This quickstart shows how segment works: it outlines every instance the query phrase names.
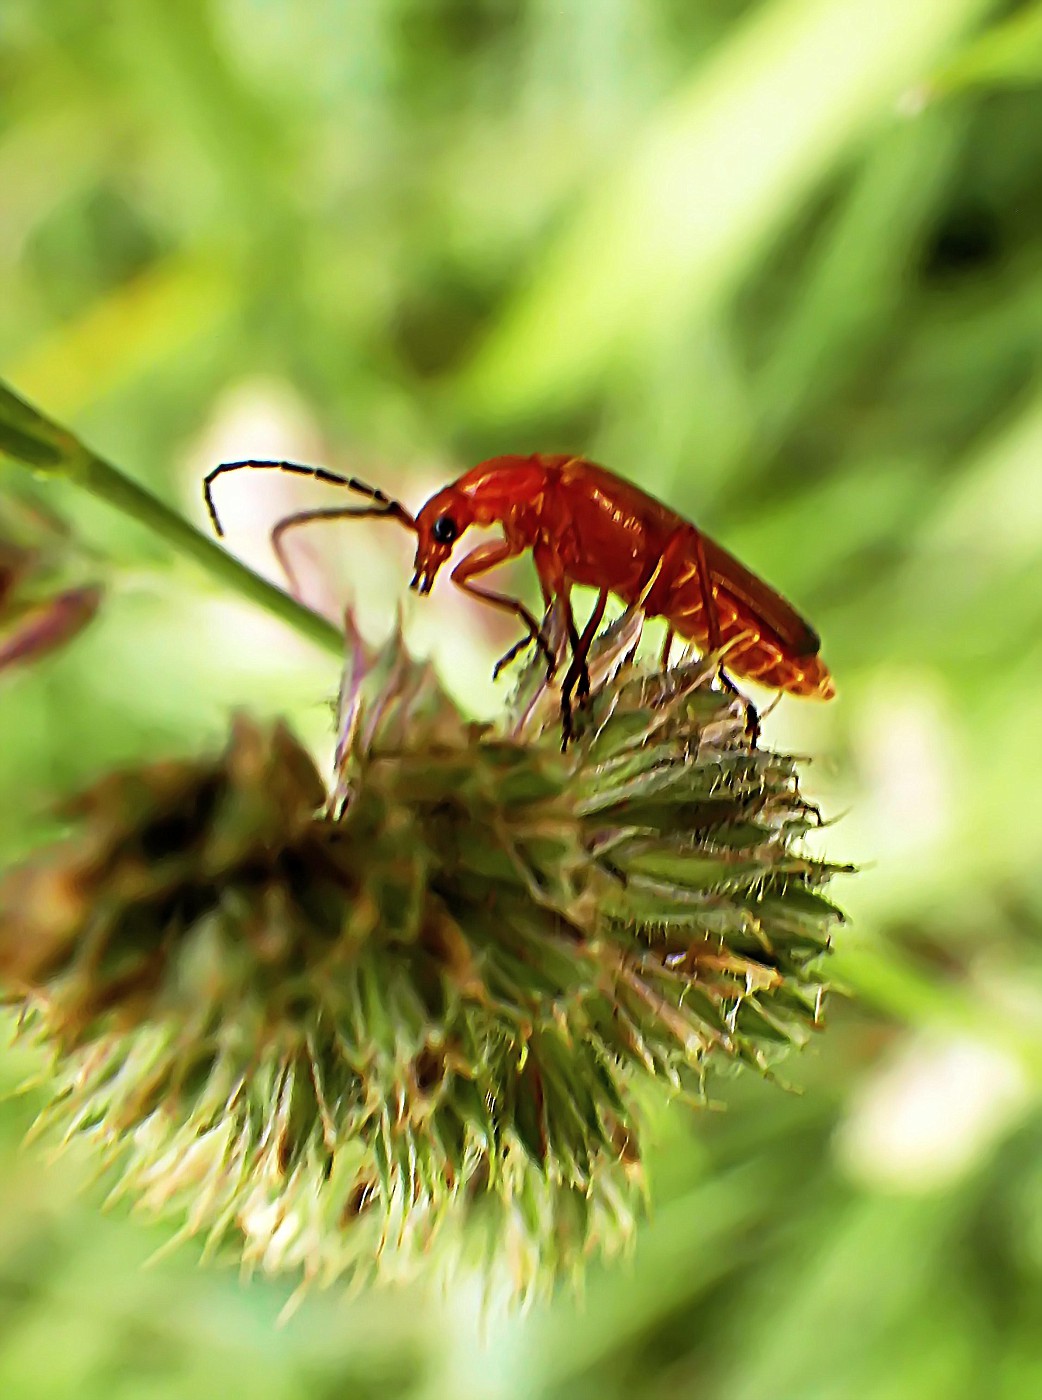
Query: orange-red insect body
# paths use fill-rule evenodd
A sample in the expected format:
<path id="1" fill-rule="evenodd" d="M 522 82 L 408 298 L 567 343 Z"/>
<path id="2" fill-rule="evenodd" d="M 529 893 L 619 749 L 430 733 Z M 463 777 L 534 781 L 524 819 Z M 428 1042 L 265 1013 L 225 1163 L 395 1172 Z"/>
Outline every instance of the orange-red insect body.
<path id="1" fill-rule="evenodd" d="M 475 580 L 511 558 L 531 550 L 546 605 L 562 598 L 569 623 L 572 663 L 561 686 L 566 738 L 569 732 L 569 694 L 588 690 L 586 655 L 611 593 L 651 617 L 664 617 L 671 631 L 705 649 L 725 648 L 725 665 L 735 674 L 795 695 L 827 699 L 835 693 L 831 677 L 819 658 L 819 636 L 784 599 L 715 542 L 661 502 L 602 467 L 572 455 L 497 456 L 478 465 L 435 494 L 416 515 L 378 489 L 320 468 L 281 462 L 244 462 L 218 466 L 206 479 L 206 499 L 218 534 L 221 530 L 210 490 L 221 472 L 260 467 L 292 472 L 351 489 L 367 498 L 366 506 L 301 511 L 279 522 L 271 536 L 278 556 L 292 579 L 283 539 L 288 530 L 309 522 L 363 516 L 395 519 L 418 535 L 412 587 L 426 594 L 463 533 L 472 525 L 501 527 L 504 538 L 480 544 L 455 564 L 452 580 L 475 598 L 515 614 L 555 664 L 539 625 L 521 602 L 478 585 Z M 574 583 L 598 589 L 598 601 L 581 637 L 572 620 L 567 598 Z"/>
<path id="2" fill-rule="evenodd" d="M 638 604 L 647 617 L 663 617 L 675 633 L 701 647 L 726 646 L 726 665 L 733 673 L 798 696 L 828 699 L 835 693 L 831 677 L 819 657 L 819 637 L 786 601 L 707 536 L 659 501 L 604 468 L 574 456 L 537 454 L 529 457 L 503 456 L 483 462 L 435 495 L 417 515 L 416 586 L 426 593 L 459 534 L 470 525 L 501 525 L 505 539 L 480 548 L 459 563 L 453 577 L 465 586 L 474 575 L 530 548 L 546 602 L 566 592 L 571 584 L 587 585 L 614 594 L 627 604 Z M 455 529 L 441 528 L 452 540 L 440 541 L 435 534 L 437 521 L 451 522 Z"/>

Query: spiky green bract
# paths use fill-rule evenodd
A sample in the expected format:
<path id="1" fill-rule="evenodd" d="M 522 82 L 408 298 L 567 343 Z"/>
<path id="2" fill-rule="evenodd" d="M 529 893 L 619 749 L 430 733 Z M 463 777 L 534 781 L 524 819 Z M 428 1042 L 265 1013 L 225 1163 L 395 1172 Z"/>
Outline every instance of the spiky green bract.
<path id="1" fill-rule="evenodd" d="M 465 723 L 428 668 L 411 660 L 397 641 L 369 665 L 357 654 L 342 694 L 340 750 L 331 793 L 290 733 L 238 720 L 220 760 L 166 763 L 105 780 L 71 807 L 77 834 L 0 883 L 0 976 L 26 1007 L 25 1027 L 52 1046 L 55 1096 L 42 1121 L 68 1140 L 89 1139 L 120 1172 L 118 1189 L 254 1264 L 324 1282 L 349 1272 L 405 1273 L 430 1251 L 443 1261 L 466 1251 L 510 1263 L 520 1292 L 625 1241 L 640 1203 L 639 1149 L 642 1088 L 656 1082 L 697 1097 L 713 1060 L 761 1064 L 816 1024 L 822 988 L 817 963 L 836 912 L 819 891 L 831 870 L 796 849 L 814 815 L 799 796 L 794 761 L 749 745 L 744 707 L 694 665 L 655 675 L 621 662 L 629 644 L 623 624 L 607 636 L 594 657 L 595 696 L 573 747 L 561 754 L 558 698 L 529 673 L 507 721 L 492 727 Z"/>

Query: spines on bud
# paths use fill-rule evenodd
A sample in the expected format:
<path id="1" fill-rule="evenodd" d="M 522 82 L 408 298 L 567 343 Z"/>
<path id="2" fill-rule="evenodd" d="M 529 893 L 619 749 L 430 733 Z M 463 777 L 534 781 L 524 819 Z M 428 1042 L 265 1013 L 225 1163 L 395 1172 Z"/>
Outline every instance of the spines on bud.
<path id="1" fill-rule="evenodd" d="M 640 625 L 625 617 L 599 643 L 590 662 L 595 693 L 575 744 L 562 756 L 557 701 L 533 666 L 501 725 L 467 723 L 398 638 L 375 659 L 355 648 L 341 695 L 337 771 L 329 791 L 289 731 L 238 720 L 219 760 L 163 763 L 105 780 L 70 806 L 78 834 L 0 881 L 0 979 L 27 1012 L 22 1021 L 52 1049 L 56 1089 L 43 1117 L 68 1139 L 89 1139 L 120 1175 L 118 1189 L 257 1266 L 323 1282 L 352 1271 L 402 1272 L 430 1250 L 490 1249 L 514 1260 L 520 1289 L 577 1266 L 591 1248 L 617 1247 L 628 1235 L 640 1202 L 640 1085 L 652 1081 L 698 1096 L 707 1068 L 730 1059 L 762 1066 L 817 1024 L 823 985 L 818 963 L 837 913 L 821 892 L 832 871 L 799 845 L 815 814 L 800 797 L 794 761 L 751 745 L 745 708 L 700 662 L 656 674 L 628 661 Z"/>

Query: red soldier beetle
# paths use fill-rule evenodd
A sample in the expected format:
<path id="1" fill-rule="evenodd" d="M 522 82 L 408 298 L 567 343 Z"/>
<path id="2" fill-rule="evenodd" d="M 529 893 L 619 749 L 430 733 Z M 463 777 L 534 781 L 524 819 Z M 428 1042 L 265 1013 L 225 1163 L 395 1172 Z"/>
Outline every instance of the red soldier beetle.
<path id="1" fill-rule="evenodd" d="M 286 532 L 308 523 L 362 517 L 394 519 L 418 536 L 411 588 L 425 595 L 468 527 L 500 526 L 504 537 L 478 545 L 457 562 L 450 577 L 457 586 L 481 601 L 517 616 L 527 635 L 499 661 L 496 673 L 530 642 L 544 652 L 552 675 L 558 662 L 533 614 L 518 600 L 479 586 L 475 579 L 530 549 L 546 607 L 562 600 L 572 656 L 561 686 L 565 744 L 571 736 L 571 696 L 584 700 L 590 692 L 586 658 L 611 594 L 668 625 L 661 663 L 667 666 L 674 635 L 714 655 L 724 649 L 727 668 L 734 674 L 800 697 L 830 699 L 835 691 L 829 672 L 819 657 L 820 637 L 785 599 L 691 523 L 636 486 L 596 464 L 572 455 L 499 456 L 478 464 L 430 498 L 416 516 L 379 489 L 322 468 L 287 462 L 249 461 L 219 465 L 205 478 L 205 499 L 217 534 L 224 534 L 212 498 L 213 483 L 221 474 L 246 469 L 270 469 L 309 477 L 366 496 L 366 505 L 304 510 L 282 519 L 272 531 L 273 548 L 293 588 L 295 579 L 285 549 Z M 569 602 L 574 584 L 595 587 L 598 596 L 583 632 L 578 632 Z"/>

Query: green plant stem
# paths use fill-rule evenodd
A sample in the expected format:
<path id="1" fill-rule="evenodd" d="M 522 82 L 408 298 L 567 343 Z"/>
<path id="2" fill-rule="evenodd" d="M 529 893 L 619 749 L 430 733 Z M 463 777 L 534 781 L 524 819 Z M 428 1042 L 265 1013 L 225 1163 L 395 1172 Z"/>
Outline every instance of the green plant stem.
<path id="1" fill-rule="evenodd" d="M 175 553 L 192 559 L 218 581 L 288 625 L 309 640 L 341 657 L 344 645 L 343 636 L 334 625 L 252 571 L 140 485 L 74 437 L 31 407 L 0 382 L 0 452 L 32 469 L 38 475 L 66 478 L 161 538 Z"/>
<path id="2" fill-rule="evenodd" d="M 214 578 L 294 628 L 308 639 L 342 657 L 344 645 L 343 635 L 334 625 L 258 575 L 150 493 L 103 459 L 90 452 L 76 483 L 161 537 L 174 551 L 195 560 Z"/>

